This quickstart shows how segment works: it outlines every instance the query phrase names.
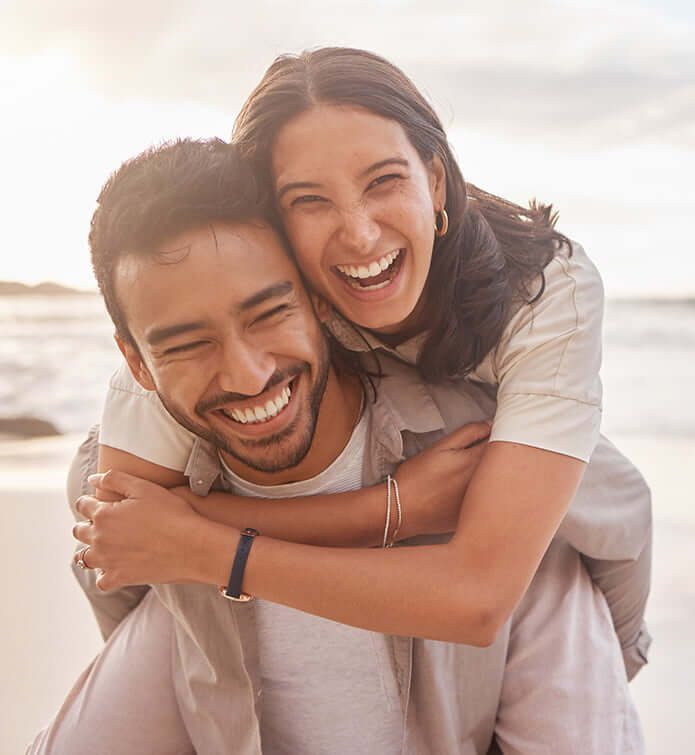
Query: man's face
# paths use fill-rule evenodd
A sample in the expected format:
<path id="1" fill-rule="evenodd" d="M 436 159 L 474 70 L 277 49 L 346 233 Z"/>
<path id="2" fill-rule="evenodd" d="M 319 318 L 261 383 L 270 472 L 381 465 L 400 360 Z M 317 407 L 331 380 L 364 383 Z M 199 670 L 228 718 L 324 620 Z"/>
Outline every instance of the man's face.
<path id="1" fill-rule="evenodd" d="M 156 257 L 125 256 L 115 270 L 116 291 L 138 350 L 119 342 L 136 378 L 145 388 L 156 390 L 166 408 L 181 425 L 218 446 L 234 471 L 244 472 L 243 466 L 269 474 L 298 465 L 309 450 L 327 381 L 332 376 L 327 344 L 309 298 L 295 268 L 276 233 L 263 224 L 217 224 L 181 234 L 161 246 Z"/>

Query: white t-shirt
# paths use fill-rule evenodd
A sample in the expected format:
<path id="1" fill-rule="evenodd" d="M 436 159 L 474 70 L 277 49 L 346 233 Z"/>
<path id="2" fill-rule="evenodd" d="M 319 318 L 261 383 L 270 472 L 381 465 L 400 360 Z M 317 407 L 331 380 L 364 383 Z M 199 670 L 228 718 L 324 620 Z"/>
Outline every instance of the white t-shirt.
<path id="1" fill-rule="evenodd" d="M 545 268 L 546 290 L 535 304 L 522 306 L 509 321 L 498 344 L 471 375 L 471 379 L 496 387 L 498 404 L 490 440 L 515 442 L 561 453 L 588 462 L 599 437 L 602 392 L 600 378 L 603 287 L 597 270 L 580 245 L 572 244 L 572 257 L 563 248 Z M 138 386 L 124 363 L 111 379 L 102 418 L 101 442 L 171 469 L 184 471 L 195 437 L 177 424 L 164 408 L 156 395 Z M 389 351 L 411 363 L 415 362 L 424 337 L 418 336 Z M 354 329 L 341 328 L 338 320 L 332 329 L 337 337 L 351 347 L 350 338 L 355 339 Z M 372 333 L 361 331 L 372 347 L 385 348 Z M 364 343 L 358 338 L 355 349 Z"/>
<path id="2" fill-rule="evenodd" d="M 261 730 L 263 752 L 269 755 L 319 755 L 323 753 L 379 755 L 400 752 L 403 724 L 397 681 L 391 666 L 383 661 L 389 657 L 384 635 L 345 625 L 257 598 L 255 611 L 263 698 Z M 363 415 L 345 448 L 329 467 L 313 478 L 293 483 L 273 486 L 256 485 L 241 479 L 223 464 L 223 474 L 238 494 L 271 499 L 344 492 L 361 486 L 368 423 Z"/>

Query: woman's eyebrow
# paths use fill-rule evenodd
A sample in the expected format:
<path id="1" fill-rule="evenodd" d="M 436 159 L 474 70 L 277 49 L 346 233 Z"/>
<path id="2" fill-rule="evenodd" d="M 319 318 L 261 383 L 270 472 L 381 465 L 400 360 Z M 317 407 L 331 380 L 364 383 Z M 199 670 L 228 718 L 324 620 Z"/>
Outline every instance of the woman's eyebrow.
<path id="1" fill-rule="evenodd" d="M 389 165 L 396 165 L 404 167 L 409 167 L 409 163 L 407 159 L 396 157 L 390 157 L 383 160 L 376 162 L 361 173 L 359 177 L 364 177 L 371 173 Z"/>

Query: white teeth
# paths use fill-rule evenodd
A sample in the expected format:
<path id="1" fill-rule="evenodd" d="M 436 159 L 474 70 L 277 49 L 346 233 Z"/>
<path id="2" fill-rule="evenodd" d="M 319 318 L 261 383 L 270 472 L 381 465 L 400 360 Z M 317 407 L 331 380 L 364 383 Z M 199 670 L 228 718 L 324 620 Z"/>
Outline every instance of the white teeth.
<path id="1" fill-rule="evenodd" d="M 264 406 L 243 409 L 221 410 L 225 415 L 242 424 L 253 423 L 259 423 L 267 421 L 278 415 L 288 405 L 291 395 L 290 387 L 286 385 L 274 399 L 269 399 Z"/>
<path id="2" fill-rule="evenodd" d="M 400 249 L 385 254 L 377 260 L 372 262 L 368 265 L 336 265 L 337 269 L 346 276 L 357 279 L 362 279 L 375 276 L 387 270 L 394 261 L 400 255 Z M 372 287 L 367 287 L 368 291 Z"/>

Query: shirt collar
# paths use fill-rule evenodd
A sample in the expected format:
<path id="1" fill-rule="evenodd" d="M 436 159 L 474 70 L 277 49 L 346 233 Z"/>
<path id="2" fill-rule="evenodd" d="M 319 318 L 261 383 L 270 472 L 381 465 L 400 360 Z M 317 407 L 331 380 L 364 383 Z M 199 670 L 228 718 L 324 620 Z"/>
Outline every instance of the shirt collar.
<path id="1" fill-rule="evenodd" d="M 341 345 L 350 351 L 365 352 L 372 350 L 384 352 L 411 365 L 415 365 L 428 334 L 424 332 L 414 336 L 394 347 L 389 346 L 379 339 L 373 332 L 355 325 L 347 320 L 334 310 L 332 316 L 325 322 L 325 326 Z"/>

